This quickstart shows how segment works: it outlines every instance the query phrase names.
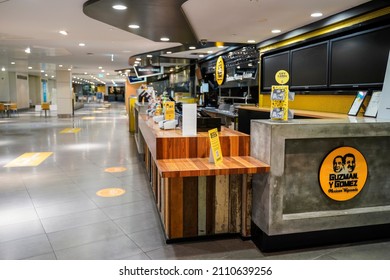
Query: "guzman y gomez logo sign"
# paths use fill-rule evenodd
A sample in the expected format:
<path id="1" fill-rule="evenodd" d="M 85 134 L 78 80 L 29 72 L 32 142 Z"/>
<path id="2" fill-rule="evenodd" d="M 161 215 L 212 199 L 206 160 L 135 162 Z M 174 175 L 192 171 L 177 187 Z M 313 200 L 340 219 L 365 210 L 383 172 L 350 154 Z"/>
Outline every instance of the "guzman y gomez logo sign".
<path id="1" fill-rule="evenodd" d="M 357 149 L 350 147 L 340 147 L 330 152 L 323 161 L 319 173 L 319 182 L 324 193 L 330 198 L 334 200 L 341 201 L 349 200 L 356 196 L 364 187 L 368 173 L 368 169 L 366 161 L 364 157 Z"/>

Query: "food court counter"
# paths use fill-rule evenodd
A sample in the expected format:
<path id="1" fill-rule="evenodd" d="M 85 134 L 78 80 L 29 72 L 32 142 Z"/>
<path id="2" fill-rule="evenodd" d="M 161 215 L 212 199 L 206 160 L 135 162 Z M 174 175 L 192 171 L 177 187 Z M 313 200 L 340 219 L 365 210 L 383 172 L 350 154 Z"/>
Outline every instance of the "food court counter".
<path id="1" fill-rule="evenodd" d="M 304 119 L 279 122 L 268 120 L 251 120 L 251 156 L 270 165 L 270 173 L 253 175 L 253 203 L 252 207 L 253 237 L 256 244 L 264 251 L 270 251 L 343 242 L 347 243 L 362 240 L 390 237 L 390 122 L 367 118 L 350 117 L 341 119 Z"/>
<path id="2" fill-rule="evenodd" d="M 250 140 L 249 135 L 223 127 L 221 129 L 219 136 L 223 158 L 223 163 L 217 166 L 208 160 L 210 149 L 209 137 L 207 132 L 200 132 L 195 136 L 183 136 L 180 129 L 168 130 L 160 130 L 157 124 L 145 115 L 140 114 L 138 118 L 138 126 L 140 138 L 143 144 L 143 157 L 157 207 L 166 236 L 167 242 L 179 239 L 196 238 L 230 234 L 238 234 L 244 237 L 250 237 L 251 213 L 251 178 L 254 173 L 265 172 L 269 171 L 269 166 L 250 156 Z"/>

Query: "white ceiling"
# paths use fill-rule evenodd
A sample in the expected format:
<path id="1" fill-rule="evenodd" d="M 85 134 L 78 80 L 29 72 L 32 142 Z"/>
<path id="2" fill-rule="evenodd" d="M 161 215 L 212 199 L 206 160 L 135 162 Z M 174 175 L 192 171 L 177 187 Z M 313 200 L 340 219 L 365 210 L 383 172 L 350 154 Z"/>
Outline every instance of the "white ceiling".
<path id="1" fill-rule="evenodd" d="M 42 75 L 55 76 L 55 71 L 59 69 L 71 69 L 73 75 L 89 77 L 89 75 L 104 76 L 101 80 L 108 82 L 123 82 L 123 77 L 118 75 L 114 70 L 129 68 L 128 60 L 130 56 L 177 46 L 181 44 L 173 42 L 156 42 L 108 25 L 90 18 L 83 13 L 84 0 L 0 0 L 0 67 L 7 71 L 28 72 L 34 75 Z M 251 39 L 260 42 L 273 37 L 271 29 L 280 29 L 283 33 L 308 24 L 315 21 L 369 1 L 353 0 L 235 0 L 188 0 L 182 7 L 197 37 L 209 41 L 217 41 L 237 43 L 245 43 Z M 319 11 L 324 14 L 322 18 L 311 18 L 310 14 Z M 60 29 L 68 32 L 67 37 L 59 34 Z M 28 47 L 32 48 L 29 55 L 23 51 Z M 78 43 L 85 43 L 85 47 L 80 47 Z M 32 70 L 27 70 L 27 66 L 31 66 Z M 193 55 L 194 51 L 186 53 Z M 180 57 L 186 57 L 184 52 Z M 198 52 L 204 53 L 205 49 Z"/>

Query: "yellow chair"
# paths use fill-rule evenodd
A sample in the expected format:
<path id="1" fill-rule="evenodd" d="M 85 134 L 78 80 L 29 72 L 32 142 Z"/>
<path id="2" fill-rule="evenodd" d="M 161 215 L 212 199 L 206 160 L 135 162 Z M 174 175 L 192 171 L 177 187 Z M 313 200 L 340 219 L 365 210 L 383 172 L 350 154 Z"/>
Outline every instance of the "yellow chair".
<path id="1" fill-rule="evenodd" d="M 41 106 L 41 115 L 44 110 L 45 114 L 45 117 L 47 117 L 47 111 L 50 115 L 50 104 L 48 103 L 42 103 Z"/>
<path id="2" fill-rule="evenodd" d="M 16 115 L 17 113 L 19 117 L 19 115 L 17 105 L 16 103 L 11 103 L 9 107 L 9 111 L 10 113 L 14 113 Z"/>
<path id="3" fill-rule="evenodd" d="M 7 111 L 4 104 L 2 103 L 0 103 L 0 112 L 3 118 L 5 116 Z"/>

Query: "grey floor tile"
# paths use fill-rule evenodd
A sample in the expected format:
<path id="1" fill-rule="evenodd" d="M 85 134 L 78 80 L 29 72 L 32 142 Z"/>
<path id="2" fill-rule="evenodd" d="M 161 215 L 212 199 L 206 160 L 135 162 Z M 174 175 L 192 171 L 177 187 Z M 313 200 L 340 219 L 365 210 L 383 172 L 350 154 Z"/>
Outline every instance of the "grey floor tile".
<path id="1" fill-rule="evenodd" d="M 31 206 L 28 206 L 24 208 L 19 208 L 9 207 L 5 209 L 0 210 L 0 226 L 8 225 L 13 224 L 35 220 L 39 219 L 35 209 Z"/>
<path id="2" fill-rule="evenodd" d="M 74 189 L 71 191 L 54 193 L 50 192 L 49 194 L 38 196 L 37 196 L 31 199 L 35 207 L 39 208 L 41 207 L 45 207 L 53 205 L 66 203 L 79 200 L 82 199 L 88 199 L 87 197 L 81 190 L 77 189 Z"/>
<path id="3" fill-rule="evenodd" d="M 340 260 L 390 260 L 390 242 L 372 242 L 364 244 L 365 243 L 359 244 L 355 244 L 347 246 L 343 246 L 334 250 L 331 252 L 322 255 L 322 258 L 330 258 Z"/>
<path id="4" fill-rule="evenodd" d="M 49 253 L 41 255 L 35 256 L 28 258 L 24 259 L 27 260 L 57 260 L 56 256 L 55 256 L 54 252 L 50 253 Z"/>
<path id="5" fill-rule="evenodd" d="M 54 249 L 55 250 L 59 250 L 78 246 L 96 241 L 110 239 L 114 237 L 123 236 L 124 234 L 116 224 L 111 221 L 105 221 L 107 222 L 98 223 L 84 226 L 51 233 L 48 234 L 49 239 Z"/>
<path id="6" fill-rule="evenodd" d="M 117 224 L 123 229 L 126 234 L 130 234 L 141 231 L 154 228 L 160 226 L 160 224 L 159 217 L 152 211 L 153 212 L 148 212 L 137 215 L 121 218 L 113 221 Z"/>
<path id="7" fill-rule="evenodd" d="M 50 244 L 45 234 L 31 237 L 2 243 L 0 243 L 0 259 L 7 260 L 25 259 L 36 256 L 42 255 L 53 252 Z"/>
<path id="8" fill-rule="evenodd" d="M 74 201 L 43 207 L 37 207 L 36 210 L 38 214 L 41 219 L 58 216 L 85 211 L 90 210 L 98 208 L 97 207 L 92 201 L 86 198 L 82 198 L 84 199 L 79 199 Z"/>
<path id="9" fill-rule="evenodd" d="M 87 225 L 101 222 L 109 220 L 108 216 L 100 209 L 91 210 L 59 216 L 48 218 L 42 219 L 41 221 L 46 233 L 50 233 Z"/>
<path id="10" fill-rule="evenodd" d="M 153 203 L 142 201 L 136 201 L 138 202 L 129 203 L 108 207 L 102 208 L 103 211 L 112 219 L 116 219 L 135 215 L 153 211 L 155 206 L 151 204 Z"/>
<path id="11" fill-rule="evenodd" d="M 116 260 L 138 255 L 142 254 L 142 250 L 133 242 L 129 238 L 124 236 L 120 236 L 115 238 L 107 239 L 77 247 L 61 250 L 55 252 L 58 259 L 65 260 Z"/>
<path id="12" fill-rule="evenodd" d="M 0 226 L 0 243 L 9 241 L 14 240 L 20 239 L 45 233 L 41 223 L 38 219 L 36 220 L 13 224 L 2 226 Z"/>
<path id="13" fill-rule="evenodd" d="M 129 237 L 141 248 L 143 252 L 147 252 L 161 248 L 166 246 L 165 238 L 163 236 L 163 232 L 161 227 L 155 227 L 153 228 L 137 232 L 130 234 L 129 233 Z"/>

